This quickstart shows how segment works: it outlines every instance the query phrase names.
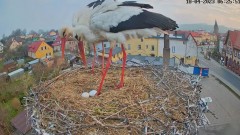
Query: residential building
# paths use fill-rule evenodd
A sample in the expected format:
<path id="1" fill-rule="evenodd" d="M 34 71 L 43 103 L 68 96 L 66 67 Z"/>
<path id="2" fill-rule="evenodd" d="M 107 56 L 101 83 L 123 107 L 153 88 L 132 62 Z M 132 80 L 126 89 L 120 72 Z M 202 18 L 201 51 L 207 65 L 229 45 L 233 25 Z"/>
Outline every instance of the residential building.
<path id="1" fill-rule="evenodd" d="M 22 45 L 23 39 L 22 40 L 19 36 L 18 38 L 13 38 L 11 42 L 10 47 L 10 48 L 8 49 L 13 50 L 17 48 Z"/>
<path id="2" fill-rule="evenodd" d="M 175 34 L 171 34 L 169 35 L 169 39 L 170 39 L 170 58 L 172 58 L 175 57 L 179 59 L 176 59 L 176 61 L 177 63 L 180 63 L 180 59 L 182 59 L 182 61 L 181 62 L 185 64 L 196 65 L 196 60 L 197 60 L 197 44 L 194 38 L 191 36 L 192 38 L 190 38 L 189 36 L 187 37 L 181 35 L 181 36 L 179 36 Z M 163 56 L 163 48 L 164 48 L 164 35 L 159 35 L 155 37 L 151 37 L 151 38 L 143 38 L 143 39 L 131 39 L 126 42 L 125 47 L 128 55 L 152 56 L 152 57 L 159 57 L 160 56 L 162 57 Z M 97 46 L 98 53 L 101 53 L 101 50 L 102 50 L 102 44 L 99 44 Z M 106 41 L 104 42 L 103 42 L 104 47 L 110 47 L 110 43 Z M 120 47 L 120 44 L 118 44 L 115 46 Z M 189 37 L 189 40 L 187 44 L 187 38 Z M 119 48 L 119 51 L 121 51 L 120 48 Z"/>
<path id="3" fill-rule="evenodd" d="M 75 54 L 75 55 L 78 54 L 78 41 L 76 40 L 68 40 L 67 42 L 66 40 L 65 47 L 65 51 L 66 53 Z M 60 52 L 61 50 L 61 38 L 58 36 L 55 40 L 51 45 L 54 51 L 56 52 Z M 87 47 L 85 44 L 85 48 Z"/>
<path id="4" fill-rule="evenodd" d="M 4 46 L 0 41 L 0 53 L 3 53 L 4 47 Z"/>
<path id="5" fill-rule="evenodd" d="M 200 34 L 201 33 L 195 32 L 190 32 L 189 35 L 190 33 L 192 37 L 193 37 L 197 44 L 198 45 L 202 42 L 202 38 Z"/>
<path id="6" fill-rule="evenodd" d="M 193 66 L 198 64 L 197 61 L 198 55 L 197 50 L 198 52 L 197 46 L 197 42 L 193 37 L 191 33 L 190 32 L 186 39 L 184 36 L 172 35 L 171 33 L 169 36 L 170 58 L 176 57 L 177 58 L 176 61 L 178 63 L 190 65 L 194 65 Z M 159 38 L 160 47 L 160 51 L 159 49 L 161 55 L 160 56 L 164 55 L 163 54 L 164 42 L 164 35 L 161 35 L 157 38 Z"/>
<path id="7" fill-rule="evenodd" d="M 52 46 L 54 52 L 58 52 L 61 51 L 61 39 L 62 38 L 58 37 L 56 39 L 51 46 Z"/>
<path id="8" fill-rule="evenodd" d="M 123 56 L 122 49 L 120 47 L 116 47 L 113 49 L 112 56 L 112 60 L 110 61 L 115 62 L 119 62 L 117 61 L 122 60 Z M 107 59 L 109 56 L 109 52 L 110 48 L 105 48 L 105 50 L 104 55 L 102 53 L 102 51 L 100 51 L 98 52 L 98 56 L 102 57 L 103 56 L 105 57 L 103 58 Z"/>
<path id="9" fill-rule="evenodd" d="M 159 49 L 159 41 L 158 39 L 154 37 L 150 37 L 150 38 L 131 39 L 127 41 L 125 45 L 127 54 L 132 55 L 136 55 L 149 56 L 153 56 L 153 57 L 157 56 L 161 56 L 160 52 L 158 51 Z"/>
<path id="10" fill-rule="evenodd" d="M 225 59 L 225 66 L 226 66 L 233 71 L 239 74 L 240 74 L 240 31 L 238 30 L 234 30 L 236 31 L 228 31 L 228 32 L 224 46 L 223 51 L 223 56 L 225 57 L 224 61 Z"/>
<path id="11" fill-rule="evenodd" d="M 33 42 L 28 48 L 28 56 L 34 58 L 52 57 L 54 56 L 53 53 L 53 48 L 43 41 L 35 41 L 37 42 Z"/>
<path id="12" fill-rule="evenodd" d="M 66 41 L 65 45 L 65 49 L 66 53 L 77 54 L 78 54 L 78 41 L 74 40 L 70 40 L 72 41 Z M 85 47 L 87 47 L 86 44 Z M 61 41 L 60 42 L 61 44 Z"/>

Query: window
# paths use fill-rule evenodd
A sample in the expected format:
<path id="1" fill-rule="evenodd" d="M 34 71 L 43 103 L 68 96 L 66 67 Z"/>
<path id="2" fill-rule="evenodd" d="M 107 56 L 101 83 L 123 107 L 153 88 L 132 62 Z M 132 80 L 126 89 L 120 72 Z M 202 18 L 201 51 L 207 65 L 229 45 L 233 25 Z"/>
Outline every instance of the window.
<path id="1" fill-rule="evenodd" d="M 148 49 L 148 45 L 146 45 L 146 49 Z"/>
<path id="2" fill-rule="evenodd" d="M 141 38 L 141 42 L 143 42 L 143 38 Z"/>
<path id="3" fill-rule="evenodd" d="M 51 53 L 48 54 L 51 56 Z"/>
<path id="4" fill-rule="evenodd" d="M 131 50 L 131 46 L 132 45 L 128 44 L 128 50 Z"/>
<path id="5" fill-rule="evenodd" d="M 172 46 L 172 53 L 175 53 L 175 46 Z"/>
<path id="6" fill-rule="evenodd" d="M 234 57 L 237 57 L 237 50 L 235 50 L 234 53 Z"/>
<path id="7" fill-rule="evenodd" d="M 106 44 L 104 44 L 104 47 L 106 47 Z"/>
<path id="8" fill-rule="evenodd" d="M 45 45 L 45 51 L 47 49 Z"/>
<path id="9" fill-rule="evenodd" d="M 43 50 L 43 47 L 41 47 L 41 50 Z"/>
<path id="10" fill-rule="evenodd" d="M 238 53 L 238 57 L 240 60 L 240 50 Z"/>
<path id="11" fill-rule="evenodd" d="M 141 50 L 141 45 L 138 45 L 138 50 Z"/>
<path id="12" fill-rule="evenodd" d="M 151 46 L 151 51 L 154 51 L 154 45 Z"/>

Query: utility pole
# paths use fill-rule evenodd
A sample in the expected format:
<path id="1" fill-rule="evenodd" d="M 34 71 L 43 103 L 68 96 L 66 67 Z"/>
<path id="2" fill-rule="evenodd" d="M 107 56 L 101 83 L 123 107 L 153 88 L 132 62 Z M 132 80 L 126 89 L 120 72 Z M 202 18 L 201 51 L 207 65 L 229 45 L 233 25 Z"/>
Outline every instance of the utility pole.
<path id="1" fill-rule="evenodd" d="M 168 67 L 169 66 L 170 56 L 169 40 L 169 35 L 165 34 L 164 35 L 164 41 L 163 56 L 163 63 L 165 67 Z"/>

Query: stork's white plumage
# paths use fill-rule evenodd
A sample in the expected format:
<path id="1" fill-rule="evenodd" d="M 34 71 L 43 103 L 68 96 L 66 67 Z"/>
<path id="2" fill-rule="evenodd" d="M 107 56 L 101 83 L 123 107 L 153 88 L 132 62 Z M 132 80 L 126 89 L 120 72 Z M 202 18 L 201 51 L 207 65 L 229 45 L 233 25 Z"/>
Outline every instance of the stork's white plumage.
<path id="1" fill-rule="evenodd" d="M 100 41 L 104 39 L 111 41 L 113 45 L 117 42 L 122 44 L 123 55 L 123 59 L 122 74 L 120 82 L 119 87 L 123 87 L 123 82 L 124 70 L 126 62 L 126 53 L 124 47 L 125 41 L 131 38 L 143 38 L 153 36 L 155 36 L 159 33 L 167 33 L 166 30 L 175 30 L 178 26 L 175 21 L 161 14 L 148 11 L 145 9 L 149 9 L 154 8 L 148 4 L 138 3 L 134 1 L 118 2 L 115 0 L 98 0 L 91 3 L 85 8 L 81 10 L 81 11 L 74 15 L 73 22 L 73 36 L 76 37 L 79 41 L 85 40 L 91 43 L 95 43 Z M 108 62 L 101 81 L 98 91 L 97 95 L 99 95 L 102 88 L 103 82 L 111 63 L 112 47 L 114 46 L 110 47 Z"/>

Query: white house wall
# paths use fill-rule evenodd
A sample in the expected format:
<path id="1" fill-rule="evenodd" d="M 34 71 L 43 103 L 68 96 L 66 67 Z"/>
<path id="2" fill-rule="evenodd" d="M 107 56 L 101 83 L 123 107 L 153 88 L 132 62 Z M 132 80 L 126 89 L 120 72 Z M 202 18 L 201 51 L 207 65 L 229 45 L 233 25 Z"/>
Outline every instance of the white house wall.
<path id="1" fill-rule="evenodd" d="M 183 57 L 185 55 L 185 51 L 186 47 L 183 42 L 183 40 L 170 39 L 169 41 L 170 53 L 170 57 L 175 57 L 173 56 L 180 57 L 178 56 Z M 165 39 L 159 39 L 159 51 L 161 56 L 163 56 L 164 40 Z"/>
<path id="2" fill-rule="evenodd" d="M 192 37 L 190 35 L 187 42 L 186 55 L 187 56 L 188 56 L 195 57 L 193 56 L 197 57 L 198 55 L 198 49 L 196 43 Z"/>

